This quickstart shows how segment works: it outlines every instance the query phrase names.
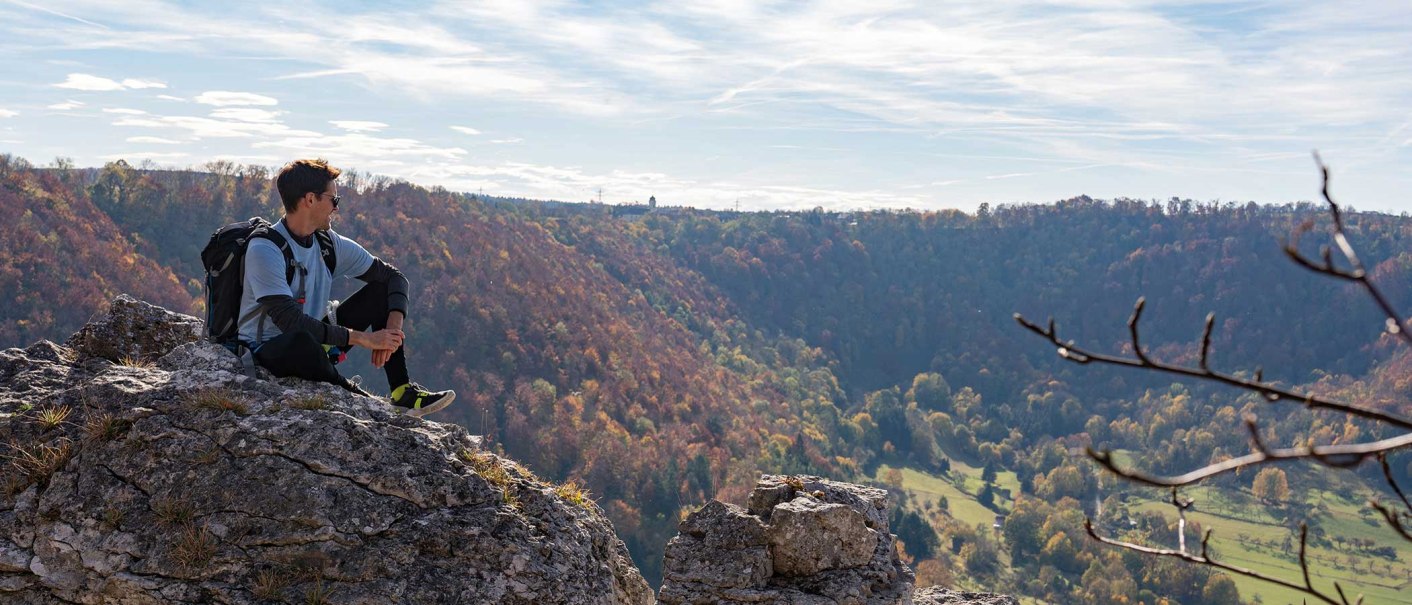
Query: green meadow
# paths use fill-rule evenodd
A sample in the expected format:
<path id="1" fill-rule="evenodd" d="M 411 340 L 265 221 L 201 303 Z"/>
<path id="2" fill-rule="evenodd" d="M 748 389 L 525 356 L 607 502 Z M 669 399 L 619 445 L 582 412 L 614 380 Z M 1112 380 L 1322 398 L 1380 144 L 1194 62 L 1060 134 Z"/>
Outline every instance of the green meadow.
<path id="1" fill-rule="evenodd" d="M 1321 527 L 1330 544 L 1311 545 L 1308 552 L 1314 586 L 1334 595 L 1333 582 L 1340 583 L 1352 602 L 1361 593 L 1365 603 L 1412 603 L 1412 544 L 1397 537 L 1366 504 L 1374 492 L 1361 483 L 1332 475 L 1326 478 L 1337 483 L 1334 489 L 1309 492 L 1301 500 L 1273 507 L 1260 503 L 1245 490 L 1236 491 L 1204 487 L 1182 491 L 1183 497 L 1197 501 L 1186 519 L 1214 532 L 1211 545 L 1219 561 L 1297 583 L 1303 581 L 1298 562 L 1298 538 L 1279 522 L 1291 506 L 1312 512 L 1311 526 Z M 946 496 L 949 504 L 949 515 L 970 526 L 993 524 L 995 513 L 977 503 L 975 496 L 981 486 L 981 469 L 953 460 L 951 477 L 937 476 L 910 468 L 897 469 L 914 506 Z M 1260 580 L 1231 574 L 1245 601 L 1269 604 L 1305 602 L 1305 594 Z M 1131 511 L 1150 510 L 1176 517 L 1164 491 L 1128 487 L 1128 507 Z M 1393 547 L 1397 553 L 1394 560 L 1375 555 L 1354 546 L 1359 540 L 1372 540 L 1372 547 Z M 1016 492 L 1019 484 L 1013 472 L 998 472 L 996 486 Z M 893 467 L 880 466 L 873 479 L 883 482 Z M 996 496 L 996 504 L 1007 510 L 1013 501 Z M 1175 548 L 1176 544 L 1151 546 Z M 1008 553 L 1001 556 L 1008 565 Z"/>

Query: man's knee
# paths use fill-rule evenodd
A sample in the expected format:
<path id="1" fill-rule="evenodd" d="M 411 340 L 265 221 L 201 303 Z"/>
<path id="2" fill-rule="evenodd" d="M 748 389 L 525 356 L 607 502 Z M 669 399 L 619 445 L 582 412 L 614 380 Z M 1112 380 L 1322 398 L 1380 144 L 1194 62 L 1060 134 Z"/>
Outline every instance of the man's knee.
<path id="1" fill-rule="evenodd" d="M 256 361 L 278 377 L 290 376 L 319 381 L 334 381 L 338 376 L 337 370 L 333 367 L 319 342 L 309 333 L 300 331 L 281 335 L 265 343 L 255 354 Z"/>

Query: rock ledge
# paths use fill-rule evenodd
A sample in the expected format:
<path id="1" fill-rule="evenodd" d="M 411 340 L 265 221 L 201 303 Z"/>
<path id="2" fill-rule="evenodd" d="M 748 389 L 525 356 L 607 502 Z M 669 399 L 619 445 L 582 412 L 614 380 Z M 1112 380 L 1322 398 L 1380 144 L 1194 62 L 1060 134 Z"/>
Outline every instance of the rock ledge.
<path id="1" fill-rule="evenodd" d="M 0 602 L 24 604 L 120 604 L 320 602 L 347 604 L 533 603 L 650 604 L 654 596 L 598 506 L 540 481 L 517 464 L 480 450 L 480 440 L 460 427 L 398 415 L 383 401 L 350 394 L 328 384 L 244 377 L 233 354 L 200 341 L 200 320 L 121 297 L 63 346 L 43 340 L 25 349 L 0 350 Z"/>

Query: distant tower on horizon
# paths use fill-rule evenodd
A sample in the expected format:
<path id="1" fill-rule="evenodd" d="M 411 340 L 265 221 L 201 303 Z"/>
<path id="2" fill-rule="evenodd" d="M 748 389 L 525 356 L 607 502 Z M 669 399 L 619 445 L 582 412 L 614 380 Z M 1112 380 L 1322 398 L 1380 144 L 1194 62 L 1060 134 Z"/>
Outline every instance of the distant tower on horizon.
<path id="1" fill-rule="evenodd" d="M 657 202 L 655 196 L 650 196 L 649 199 L 649 203 L 648 201 L 649 208 L 655 208 L 657 204 Z"/>

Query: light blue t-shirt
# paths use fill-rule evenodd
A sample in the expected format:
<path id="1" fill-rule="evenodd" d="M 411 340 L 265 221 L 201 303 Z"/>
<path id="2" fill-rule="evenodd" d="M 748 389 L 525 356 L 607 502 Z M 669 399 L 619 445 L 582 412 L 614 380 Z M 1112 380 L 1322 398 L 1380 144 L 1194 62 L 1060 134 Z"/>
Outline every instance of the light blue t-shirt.
<path id="1" fill-rule="evenodd" d="M 296 298 L 302 281 L 304 292 L 303 312 L 307 315 L 321 320 L 324 316 L 334 280 L 341 277 L 354 277 L 364 274 L 372 265 L 375 258 L 356 242 L 329 230 L 337 260 L 334 271 L 330 273 L 322 258 L 318 242 L 314 240 L 309 247 L 301 247 L 290 234 L 282 220 L 273 227 L 288 241 L 296 267 L 292 283 L 286 281 L 286 264 L 283 253 L 275 243 L 260 237 L 249 242 L 244 260 L 244 279 L 238 336 L 247 343 L 265 342 L 281 334 L 281 330 L 267 317 L 257 300 L 265 296 L 286 295 Z M 262 330 L 259 322 L 264 317 Z"/>

